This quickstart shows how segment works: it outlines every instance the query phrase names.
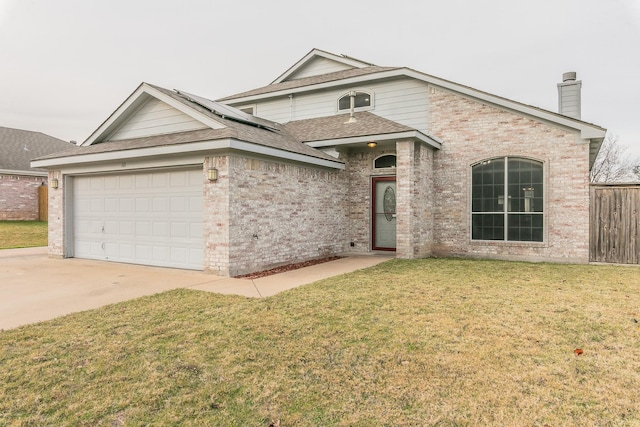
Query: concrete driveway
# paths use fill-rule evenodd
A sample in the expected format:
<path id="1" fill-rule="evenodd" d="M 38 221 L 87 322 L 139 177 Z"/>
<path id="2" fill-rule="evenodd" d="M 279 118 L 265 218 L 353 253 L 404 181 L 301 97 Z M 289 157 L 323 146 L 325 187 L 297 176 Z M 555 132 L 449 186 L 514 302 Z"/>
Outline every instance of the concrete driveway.
<path id="1" fill-rule="evenodd" d="M 226 278 L 195 271 L 76 259 L 55 259 L 47 257 L 47 248 L 18 249 L 0 250 L 0 329 L 8 329 L 110 304 L 178 288 L 185 288 L 251 297 L 267 297 L 282 291 L 329 277 L 372 266 L 389 259 L 389 257 L 369 255 L 353 256 L 288 272 L 251 280 Z"/>

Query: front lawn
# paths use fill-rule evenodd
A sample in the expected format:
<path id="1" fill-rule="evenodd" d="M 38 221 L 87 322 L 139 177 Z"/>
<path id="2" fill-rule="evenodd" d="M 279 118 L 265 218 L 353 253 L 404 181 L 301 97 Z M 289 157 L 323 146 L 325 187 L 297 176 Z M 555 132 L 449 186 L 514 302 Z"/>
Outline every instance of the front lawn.
<path id="1" fill-rule="evenodd" d="M 19 248 L 42 246 L 47 246 L 48 242 L 47 237 L 47 222 L 33 221 L 0 221 L 0 249 Z"/>
<path id="2" fill-rule="evenodd" d="M 410 261 L 392 260 L 368 269 L 330 279 L 264 299 L 252 299 L 186 290 L 177 290 L 0 333 L 0 425 L 147 425 L 234 426 L 327 426 L 455 426 L 567 426 L 640 425 L 640 270 L 632 267 L 560 265 L 441 259 Z"/>

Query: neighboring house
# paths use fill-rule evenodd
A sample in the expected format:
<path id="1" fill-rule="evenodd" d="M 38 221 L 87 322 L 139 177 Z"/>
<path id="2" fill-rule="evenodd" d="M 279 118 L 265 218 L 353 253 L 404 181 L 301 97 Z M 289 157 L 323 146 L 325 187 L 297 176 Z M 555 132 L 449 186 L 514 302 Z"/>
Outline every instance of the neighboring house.
<path id="1" fill-rule="evenodd" d="M 4 127 L 0 127 L 0 220 L 39 220 L 38 197 L 38 187 L 47 185 L 47 170 L 31 167 L 29 163 L 32 159 L 57 152 L 69 150 L 72 144 L 39 132 L 28 131 Z"/>
<path id="2" fill-rule="evenodd" d="M 171 91 L 144 83 L 74 152 L 41 158 L 32 165 L 48 169 L 50 178 L 58 179 L 61 187 L 49 194 L 51 217 L 49 247 L 51 256 L 78 257 L 206 270 L 219 275 L 237 275 L 288 263 L 344 252 L 395 251 L 397 257 L 453 256 L 585 263 L 589 261 L 589 170 L 605 135 L 605 129 L 580 120 L 580 84 L 570 72 L 558 86 L 561 115 L 406 68 L 380 67 L 355 59 L 314 49 L 268 86 L 213 101 L 180 91 Z"/>

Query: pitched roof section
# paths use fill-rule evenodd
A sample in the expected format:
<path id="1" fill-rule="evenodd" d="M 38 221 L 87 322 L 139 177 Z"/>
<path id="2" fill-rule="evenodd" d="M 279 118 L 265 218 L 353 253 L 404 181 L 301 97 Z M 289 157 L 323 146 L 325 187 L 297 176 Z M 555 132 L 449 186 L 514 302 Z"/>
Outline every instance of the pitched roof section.
<path id="1" fill-rule="evenodd" d="M 419 141 L 437 149 L 441 149 L 443 143 L 439 138 L 425 134 L 411 127 L 389 120 L 368 112 L 356 112 L 352 121 L 349 114 L 344 114 L 289 122 L 284 127 L 299 140 L 313 148 L 361 145 L 372 141 L 394 143 L 398 140 L 409 139 Z"/>
<path id="2" fill-rule="evenodd" d="M 128 152 L 132 156 L 155 155 L 172 153 L 197 151 L 202 147 L 207 150 L 221 148 L 245 150 L 260 154 L 280 155 L 285 158 L 289 152 L 291 159 L 313 163 L 313 159 L 319 159 L 318 164 L 338 166 L 344 163 L 321 151 L 301 143 L 280 124 L 251 116 L 249 120 L 240 120 L 236 109 L 226 106 L 220 106 L 228 109 L 226 116 L 216 110 L 218 103 L 193 95 L 187 95 L 149 84 L 143 84 L 145 91 L 136 90 L 140 97 L 147 96 L 158 96 L 184 111 L 191 111 L 191 115 L 204 117 L 215 122 L 217 126 L 214 128 L 149 136 L 138 138 L 100 143 L 110 133 L 109 126 L 102 125 L 103 130 L 94 132 L 94 143 L 81 146 L 74 150 L 38 158 L 36 164 L 47 167 L 62 164 L 70 164 L 82 161 L 99 161 L 108 159 L 107 153 Z M 228 141 L 222 144 L 196 145 L 189 146 L 186 144 L 218 141 L 231 140 L 247 144 L 232 143 Z M 119 108 L 121 114 L 126 114 L 137 102 L 130 97 L 123 105 L 130 104 L 125 109 Z M 119 121 L 117 116 L 112 115 L 109 122 L 114 123 Z M 67 163 L 53 159 L 68 159 Z"/>
<path id="3" fill-rule="evenodd" d="M 151 99 L 155 98 L 211 128 L 218 129 L 224 126 L 207 114 L 197 111 L 181 102 L 176 102 L 174 98 L 166 94 L 171 92 L 143 82 L 84 142 L 80 146 L 87 146 L 98 143 L 102 143 L 109 140 L 109 137 L 119 130 L 143 106 Z"/>
<path id="4" fill-rule="evenodd" d="M 372 136 L 416 130 L 415 129 L 381 117 L 368 112 L 358 112 L 354 114 L 355 121 L 349 121 L 350 114 L 344 114 L 289 122 L 284 127 L 301 142 L 308 142 L 332 139 L 347 138 L 358 136 Z"/>
<path id="5" fill-rule="evenodd" d="M 368 66 L 363 68 L 356 68 L 348 70 L 329 73 L 315 76 L 307 77 L 300 79 L 271 84 L 267 86 L 218 99 L 220 102 L 233 100 L 241 98 L 267 94 L 281 91 L 292 90 L 305 87 L 343 80 L 356 77 L 372 75 L 378 73 L 386 71 L 398 70 L 401 68 L 392 67 Z"/>
<path id="6" fill-rule="evenodd" d="M 310 52 L 274 80 L 271 84 L 275 84 L 294 79 L 302 73 L 303 73 L 305 68 L 308 68 L 311 63 L 316 62 L 332 63 L 334 67 L 339 66 L 342 68 L 361 68 L 370 66 L 374 66 L 374 64 L 363 61 L 344 55 L 338 55 L 318 49 L 312 49 Z"/>
<path id="7" fill-rule="evenodd" d="M 43 174 L 45 170 L 33 168 L 29 165 L 32 159 L 58 152 L 67 151 L 75 146 L 73 143 L 61 140 L 42 133 L 5 127 L 0 127 L 0 172 L 22 172 Z"/>

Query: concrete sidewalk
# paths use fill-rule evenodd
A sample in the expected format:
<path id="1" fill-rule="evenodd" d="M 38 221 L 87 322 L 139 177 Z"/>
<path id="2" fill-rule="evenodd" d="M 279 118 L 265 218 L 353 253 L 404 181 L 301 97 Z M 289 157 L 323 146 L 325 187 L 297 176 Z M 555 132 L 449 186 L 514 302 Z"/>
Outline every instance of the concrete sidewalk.
<path id="1" fill-rule="evenodd" d="M 372 266 L 389 259 L 389 256 L 371 255 L 348 256 L 338 260 L 251 280 L 220 277 L 195 271 L 76 259 L 55 259 L 47 257 L 47 248 L 0 249 L 0 329 L 7 329 L 98 307 L 176 288 L 186 288 L 218 293 L 239 295 L 249 297 L 265 297 L 322 279 Z"/>

